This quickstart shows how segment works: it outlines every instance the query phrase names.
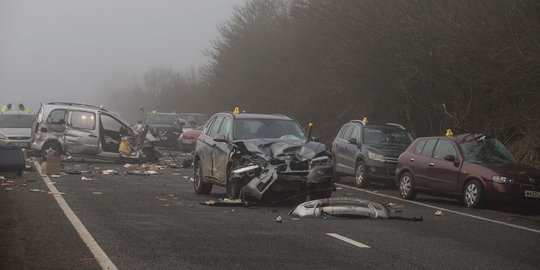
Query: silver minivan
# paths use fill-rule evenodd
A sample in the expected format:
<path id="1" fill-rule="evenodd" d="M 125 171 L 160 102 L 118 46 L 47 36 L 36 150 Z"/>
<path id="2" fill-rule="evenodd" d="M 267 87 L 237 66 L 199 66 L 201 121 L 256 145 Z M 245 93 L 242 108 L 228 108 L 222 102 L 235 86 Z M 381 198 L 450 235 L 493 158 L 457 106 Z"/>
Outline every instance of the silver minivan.
<path id="1" fill-rule="evenodd" d="M 56 156 L 63 154 L 86 157 L 110 159 L 133 159 L 143 162 L 152 162 L 156 160 L 158 155 L 153 146 L 157 139 L 148 133 L 148 126 L 143 124 L 131 126 L 119 118 L 117 114 L 100 107 L 85 104 L 58 102 L 54 102 L 46 104 L 42 104 L 38 113 L 36 121 L 32 127 L 31 149 L 40 153 L 43 157 Z"/>

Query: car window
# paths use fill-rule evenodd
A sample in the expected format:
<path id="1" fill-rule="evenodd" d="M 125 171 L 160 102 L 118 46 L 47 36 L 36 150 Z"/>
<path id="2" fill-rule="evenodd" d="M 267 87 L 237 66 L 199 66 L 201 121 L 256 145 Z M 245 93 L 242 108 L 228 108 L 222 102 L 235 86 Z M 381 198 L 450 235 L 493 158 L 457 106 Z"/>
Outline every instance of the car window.
<path id="1" fill-rule="evenodd" d="M 420 140 L 416 145 L 416 147 L 414 153 L 417 154 L 421 154 L 423 148 L 426 143 L 426 140 Z"/>
<path id="2" fill-rule="evenodd" d="M 234 133 L 233 131 L 234 140 L 244 140 L 258 138 L 268 138 L 288 140 L 305 140 L 306 136 L 304 132 L 295 120 L 275 119 L 263 119 L 253 118 L 251 119 L 237 119 L 234 124 Z"/>
<path id="3" fill-rule="evenodd" d="M 438 142 L 434 152 L 433 157 L 437 159 L 443 159 L 447 155 L 452 155 L 457 158 L 457 153 L 451 142 L 448 141 L 441 138 Z"/>
<path id="4" fill-rule="evenodd" d="M 101 114 L 100 116 L 102 128 L 105 130 L 119 132 L 122 127 L 124 127 L 124 125 L 116 119 L 110 116 L 105 114 Z"/>
<path id="5" fill-rule="evenodd" d="M 73 128 L 82 129 L 86 129 L 93 130 L 95 127 L 95 114 L 93 113 L 82 111 L 72 111 L 71 114 L 70 124 Z"/>
<path id="6" fill-rule="evenodd" d="M 0 116 L 0 128 L 31 128 L 33 123 L 36 118 L 34 115 L 20 114 L 4 114 Z"/>
<path id="7" fill-rule="evenodd" d="M 209 134 L 208 132 L 208 136 L 212 137 L 212 138 L 216 136 L 220 126 L 223 121 L 224 116 L 218 116 L 212 125 Z"/>
<path id="8" fill-rule="evenodd" d="M 222 134 L 228 136 L 231 128 L 231 119 L 228 117 L 224 117 L 224 119 L 222 123 L 218 133 L 216 134 Z"/>
<path id="9" fill-rule="evenodd" d="M 354 126 L 352 131 L 351 138 L 355 138 L 359 143 L 360 141 L 360 128 L 358 126 Z"/>
<path id="10" fill-rule="evenodd" d="M 341 139 L 345 138 L 344 137 L 345 132 L 348 127 L 348 125 L 344 125 L 339 132 L 337 137 Z"/>
<path id="11" fill-rule="evenodd" d="M 351 125 L 349 125 L 349 126 L 345 132 L 343 138 L 343 140 L 348 141 L 350 138 L 353 130 L 353 126 Z"/>
<path id="12" fill-rule="evenodd" d="M 437 139 L 429 139 L 426 143 L 422 151 L 422 155 L 431 157 L 433 152 L 434 147 L 437 141 Z"/>
<path id="13" fill-rule="evenodd" d="M 204 128 L 204 133 L 205 135 L 209 135 L 210 132 L 213 124 L 215 121 L 217 117 L 214 117 L 210 119 L 207 123 Z"/>
<path id="14" fill-rule="evenodd" d="M 65 122 L 66 110 L 61 109 L 57 109 L 50 112 L 48 117 L 47 118 L 46 123 L 49 124 L 65 124 Z"/>

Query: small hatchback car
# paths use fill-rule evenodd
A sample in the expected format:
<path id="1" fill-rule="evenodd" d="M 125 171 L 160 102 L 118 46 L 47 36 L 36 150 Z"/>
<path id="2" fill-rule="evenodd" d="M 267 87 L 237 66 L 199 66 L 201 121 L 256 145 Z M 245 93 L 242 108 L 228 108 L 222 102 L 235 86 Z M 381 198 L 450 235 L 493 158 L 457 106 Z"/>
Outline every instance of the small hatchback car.
<path id="1" fill-rule="evenodd" d="M 239 198 L 256 201 L 261 200 L 273 202 L 297 199 L 305 199 L 308 194 L 313 199 L 330 197 L 332 192 L 335 188 L 333 181 L 333 161 L 331 153 L 326 150 L 324 144 L 312 141 L 296 121 L 285 115 L 230 113 L 217 113 L 209 120 L 198 139 L 194 156 L 194 186 L 196 194 L 208 194 L 211 190 L 213 185 L 225 186 L 229 198 L 235 199 Z"/>
<path id="2" fill-rule="evenodd" d="M 400 155 L 396 172 L 396 180 L 402 197 L 406 199 L 415 199 L 418 192 L 434 193 L 461 198 L 467 207 L 472 208 L 480 207 L 485 201 L 499 201 L 508 202 L 517 200 L 533 203 L 540 202 L 540 170 L 533 167 L 518 164 L 504 145 L 497 140 L 481 134 L 465 134 L 457 136 L 417 138 L 404 153 Z"/>
<path id="3" fill-rule="evenodd" d="M 352 120 L 344 125 L 340 130 L 332 144 L 332 151 L 335 157 L 335 163 L 336 179 L 346 175 L 353 175 L 357 186 L 362 187 L 369 185 L 370 181 L 374 179 L 379 179 L 388 181 L 394 183 L 394 177 L 398 156 L 409 146 L 412 141 L 412 137 L 402 125 L 390 123 L 384 124 L 366 124 L 366 121 Z"/>
<path id="4" fill-rule="evenodd" d="M 148 126 L 142 125 L 129 126 L 114 113 L 99 107 L 82 104 L 58 102 L 52 102 L 41 106 L 37 116 L 37 120 L 32 126 L 31 149 L 40 153 L 43 157 L 54 156 L 59 156 L 64 153 L 69 155 L 108 159 L 125 159 L 147 162 L 155 161 L 158 156 L 153 145 L 157 140 L 148 133 Z M 120 148 L 121 143 L 125 143 L 123 149 Z"/>

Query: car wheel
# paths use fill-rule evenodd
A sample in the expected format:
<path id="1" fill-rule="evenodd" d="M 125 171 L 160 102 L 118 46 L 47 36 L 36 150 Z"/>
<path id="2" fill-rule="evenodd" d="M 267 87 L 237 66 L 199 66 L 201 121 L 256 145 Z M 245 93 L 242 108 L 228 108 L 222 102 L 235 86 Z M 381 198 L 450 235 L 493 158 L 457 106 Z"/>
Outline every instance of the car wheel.
<path id="1" fill-rule="evenodd" d="M 201 165 L 200 166 L 200 161 L 196 161 L 194 165 L 194 185 L 195 193 L 198 194 L 208 194 L 211 192 L 213 184 L 209 183 L 205 183 L 203 180 L 204 177 Z"/>
<path id="2" fill-rule="evenodd" d="M 42 148 L 42 156 L 45 160 L 48 157 L 60 157 L 61 153 L 62 153 L 62 149 L 61 145 L 57 142 L 53 141 L 49 141 L 44 144 Z"/>
<path id="3" fill-rule="evenodd" d="M 240 198 L 240 193 L 241 189 L 240 185 L 237 180 L 233 178 L 231 173 L 229 171 L 226 184 L 226 190 L 227 198 L 231 199 L 235 199 L 233 200 Z"/>
<path id="4" fill-rule="evenodd" d="M 369 185 L 369 181 L 367 178 L 365 171 L 366 170 L 364 162 L 360 160 L 360 161 L 357 162 L 355 172 L 355 185 L 362 188 L 366 187 Z"/>
<path id="5" fill-rule="evenodd" d="M 154 162 L 154 150 L 151 148 L 146 147 L 148 148 L 142 148 L 140 159 L 141 163 L 150 163 Z"/>
<path id="6" fill-rule="evenodd" d="M 472 180 L 468 182 L 467 182 L 464 188 L 464 190 L 463 201 L 466 207 L 471 208 L 478 208 L 482 206 L 484 199 L 484 193 L 482 184 L 477 180 Z"/>
<path id="7" fill-rule="evenodd" d="M 416 190 L 414 186 L 414 181 L 413 177 L 410 173 L 406 172 L 401 175 L 401 176 L 399 180 L 399 190 L 402 198 L 409 200 L 413 200 L 416 198 L 417 194 Z"/>

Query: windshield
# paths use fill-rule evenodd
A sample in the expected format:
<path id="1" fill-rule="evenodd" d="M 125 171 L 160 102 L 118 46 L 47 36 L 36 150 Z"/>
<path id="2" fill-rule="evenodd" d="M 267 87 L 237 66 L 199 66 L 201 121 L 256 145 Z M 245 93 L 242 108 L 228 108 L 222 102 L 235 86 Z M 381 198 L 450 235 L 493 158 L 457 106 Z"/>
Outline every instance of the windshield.
<path id="1" fill-rule="evenodd" d="M 145 122 L 151 125 L 175 125 L 179 122 L 178 121 L 176 116 L 171 114 L 150 114 L 152 115 L 148 115 Z"/>
<path id="2" fill-rule="evenodd" d="M 291 120 L 261 119 L 236 119 L 234 126 L 234 140 L 240 140 L 260 138 L 271 138 L 291 140 L 305 140 L 306 136 L 300 126 L 295 121 Z"/>
<path id="3" fill-rule="evenodd" d="M 31 128 L 33 123 L 35 119 L 35 115 L 3 115 L 1 116 L 0 117 L 0 128 Z"/>
<path id="4" fill-rule="evenodd" d="M 475 140 L 459 144 L 464 156 L 464 159 L 469 162 L 478 163 L 504 163 L 515 164 L 516 162 L 509 150 L 501 143 L 497 140 L 493 138 L 489 138 L 487 139 L 479 140 Z"/>
<path id="5" fill-rule="evenodd" d="M 373 126 L 369 127 L 366 126 L 364 129 L 364 143 L 373 145 L 377 145 L 400 146 L 405 147 L 409 145 L 412 141 L 412 136 L 407 132 L 403 130 L 389 127 L 377 127 Z"/>

